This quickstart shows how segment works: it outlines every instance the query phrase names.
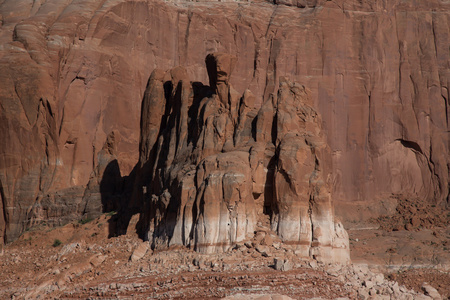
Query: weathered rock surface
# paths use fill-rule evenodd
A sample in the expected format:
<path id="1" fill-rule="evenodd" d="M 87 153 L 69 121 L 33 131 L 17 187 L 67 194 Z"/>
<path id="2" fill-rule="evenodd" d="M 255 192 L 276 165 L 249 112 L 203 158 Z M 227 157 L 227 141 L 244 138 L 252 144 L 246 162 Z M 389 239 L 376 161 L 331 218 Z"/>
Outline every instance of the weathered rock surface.
<path id="1" fill-rule="evenodd" d="M 108 134 L 116 129 L 121 138 L 116 147 L 117 171 L 123 176 L 130 172 L 138 159 L 140 103 L 144 96 L 146 81 L 154 67 L 166 70 L 183 64 L 190 79 L 208 82 L 203 58 L 210 52 L 218 51 L 236 54 L 237 67 L 231 82 L 240 96 L 248 89 L 254 96 L 255 105 L 269 102 L 270 94 L 277 92 L 280 76 L 285 75 L 311 88 L 311 100 L 322 116 L 324 128 L 331 151 L 333 192 L 337 213 L 347 221 L 392 213 L 397 197 L 414 198 L 444 207 L 449 197 L 449 51 L 449 3 L 441 0 L 400 1 L 360 1 L 276 0 L 277 5 L 266 3 L 229 2 L 221 3 L 105 0 L 63 1 L 2 0 L 0 6 L 0 241 L 12 241 L 26 228 L 38 222 L 61 224 L 84 213 L 87 206 L 98 209 L 98 194 L 91 193 L 95 199 L 90 202 L 85 191 L 89 182 L 102 181 L 92 177 L 99 164 L 99 156 Z M 243 107 L 242 124 L 252 119 L 255 112 L 251 107 Z M 233 138 L 242 143 L 249 137 L 248 124 Z M 256 178 L 255 187 L 263 187 Z M 268 116 L 272 107 L 266 106 Z M 270 130 L 259 134 L 270 134 Z"/>
<path id="2" fill-rule="evenodd" d="M 331 262 L 349 262 L 348 235 L 339 222 L 335 221 L 329 186 L 331 154 L 321 127 L 321 118 L 312 106 L 308 90 L 302 85 L 281 78 L 278 94 L 269 98 L 262 106 L 257 104 L 251 92 L 247 90 L 241 98 L 229 82 L 235 59 L 232 55 L 221 53 L 207 55 L 206 63 L 210 79 L 210 87 L 197 83 L 191 83 L 184 68 L 180 67 L 168 71 L 166 75 L 159 70 L 155 70 L 150 77 L 142 104 L 141 139 L 141 182 L 146 193 L 141 196 L 148 205 L 146 209 L 149 226 L 148 237 L 154 248 L 176 245 L 189 246 L 201 252 L 209 253 L 226 251 L 238 243 L 251 239 L 259 221 L 266 215 L 270 218 L 270 227 L 284 242 L 293 244 L 297 254 L 302 257 L 313 257 L 319 260 Z"/>

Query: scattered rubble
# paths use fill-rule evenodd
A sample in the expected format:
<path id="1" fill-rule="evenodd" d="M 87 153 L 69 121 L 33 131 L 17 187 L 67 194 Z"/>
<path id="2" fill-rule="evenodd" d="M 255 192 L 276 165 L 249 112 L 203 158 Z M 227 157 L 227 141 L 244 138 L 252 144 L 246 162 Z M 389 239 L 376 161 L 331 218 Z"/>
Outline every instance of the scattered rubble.
<path id="1" fill-rule="evenodd" d="M 25 234 L 15 242 L 4 247 L 4 253 L 0 258 L 0 299 L 43 298 L 142 298 L 163 299 L 173 298 L 194 299 L 204 298 L 247 299 L 428 299 L 446 299 L 450 294 L 444 285 L 450 281 L 448 273 L 418 277 L 415 287 L 402 276 L 384 275 L 380 269 L 371 265 L 358 263 L 352 265 L 328 264 L 297 256 L 293 248 L 274 237 L 271 246 L 265 237 L 274 235 L 267 227 L 264 234 L 259 234 L 259 229 L 255 231 L 253 238 L 237 245 L 225 252 L 217 254 L 202 254 L 183 247 L 175 247 L 153 252 L 148 247 L 148 243 L 141 240 L 131 231 L 124 235 L 108 239 L 100 224 L 108 224 L 109 217 L 105 215 L 87 224 L 75 228 L 70 224 L 60 228 L 32 230 Z M 50 244 L 56 238 L 61 239 L 63 245 L 56 248 Z M 443 285 L 439 285 L 436 280 L 441 280 Z"/>

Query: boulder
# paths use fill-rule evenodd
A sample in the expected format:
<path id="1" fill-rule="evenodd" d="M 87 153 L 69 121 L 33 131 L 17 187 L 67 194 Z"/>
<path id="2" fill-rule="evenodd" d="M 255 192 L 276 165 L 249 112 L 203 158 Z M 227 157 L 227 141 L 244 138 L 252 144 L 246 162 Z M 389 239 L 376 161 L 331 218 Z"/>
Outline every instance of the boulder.
<path id="1" fill-rule="evenodd" d="M 422 285 L 422 290 L 426 293 L 424 294 L 430 297 L 434 300 L 441 300 L 442 298 L 442 297 L 439 293 L 434 287 L 429 284 L 425 282 Z"/>
<path id="2" fill-rule="evenodd" d="M 149 243 L 147 242 L 143 242 L 138 245 L 138 246 L 133 252 L 130 258 L 131 262 L 135 262 L 139 260 L 144 257 L 147 253 L 149 249 Z"/>

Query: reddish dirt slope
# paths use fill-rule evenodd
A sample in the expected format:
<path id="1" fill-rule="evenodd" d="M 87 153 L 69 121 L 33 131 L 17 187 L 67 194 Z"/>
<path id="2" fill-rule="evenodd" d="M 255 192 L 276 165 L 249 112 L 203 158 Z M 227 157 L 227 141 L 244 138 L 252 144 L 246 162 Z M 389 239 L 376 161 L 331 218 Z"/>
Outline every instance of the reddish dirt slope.
<path id="1" fill-rule="evenodd" d="M 214 255 L 202 255 L 189 250 L 174 248 L 154 253 L 149 250 L 141 260 L 130 261 L 130 257 L 142 242 L 133 232 L 132 228 L 135 222 L 131 223 L 128 234 L 108 239 L 110 216 L 103 215 L 85 224 L 75 223 L 51 229 L 45 227 L 35 228 L 27 232 L 16 241 L 4 247 L 0 260 L 0 298 L 42 297 L 47 298 L 85 299 L 91 297 L 102 299 L 114 298 L 195 299 L 215 299 L 236 294 L 283 294 L 296 299 L 307 299 L 315 297 L 330 299 L 345 297 L 352 299 L 372 293 L 395 297 L 424 295 L 421 289 L 423 282 L 428 282 L 438 290 L 444 298 L 450 295 L 448 287 L 449 274 L 432 268 L 423 268 L 432 264 L 427 256 L 422 257 L 422 268 L 406 270 L 418 257 L 405 254 L 401 271 L 390 271 L 384 267 L 385 260 L 393 255 L 383 250 L 396 238 L 398 244 L 405 238 L 380 231 L 376 231 L 383 239 L 370 230 L 350 231 L 352 242 L 352 255 L 355 265 L 347 266 L 318 264 L 311 260 L 298 260 L 288 245 L 272 241 L 272 246 L 264 249 L 260 233 L 256 235 L 254 241 L 225 253 Z M 424 230 L 416 233 L 426 235 L 428 231 Z M 55 245 L 55 240 L 61 240 L 61 245 Z M 375 243 L 387 245 L 377 248 Z M 438 229 L 441 234 L 449 234 Z M 375 255 L 365 255 L 370 251 Z"/>

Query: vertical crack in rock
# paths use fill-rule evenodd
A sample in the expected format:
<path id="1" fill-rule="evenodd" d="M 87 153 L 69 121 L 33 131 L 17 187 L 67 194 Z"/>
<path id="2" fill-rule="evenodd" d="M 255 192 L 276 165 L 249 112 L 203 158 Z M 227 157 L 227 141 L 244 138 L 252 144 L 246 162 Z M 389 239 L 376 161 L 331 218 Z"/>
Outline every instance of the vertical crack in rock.
<path id="1" fill-rule="evenodd" d="M 183 245 L 205 253 L 224 252 L 236 244 L 252 238 L 258 222 L 266 215 L 270 218 L 270 226 L 283 241 L 293 245 L 302 256 L 329 262 L 349 262 L 348 236 L 341 224 L 334 219 L 333 208 L 328 181 L 331 170 L 330 150 L 321 127 L 321 118 L 312 106 L 309 89 L 281 77 L 277 96 L 273 95 L 258 109 L 255 97 L 248 89 L 241 97 L 228 82 L 237 58 L 223 53 L 214 53 L 207 56 L 206 64 L 210 80 L 210 86 L 189 82 L 185 68 L 178 67 L 167 72 L 155 70 L 150 77 L 142 102 L 139 169 L 135 189 L 135 197 L 143 198 L 148 237 L 153 248 L 162 248 L 174 245 Z"/>
<path id="2" fill-rule="evenodd" d="M 42 143 L 45 147 L 44 151 L 46 160 L 41 163 L 41 174 L 39 178 L 40 183 L 39 190 L 45 193 L 50 189 L 54 181 L 57 163 L 57 158 L 59 155 L 59 150 L 57 146 L 58 142 L 57 128 L 55 116 L 49 101 L 47 100 L 40 99 L 37 121 L 40 122 L 39 129 L 41 136 Z"/>

